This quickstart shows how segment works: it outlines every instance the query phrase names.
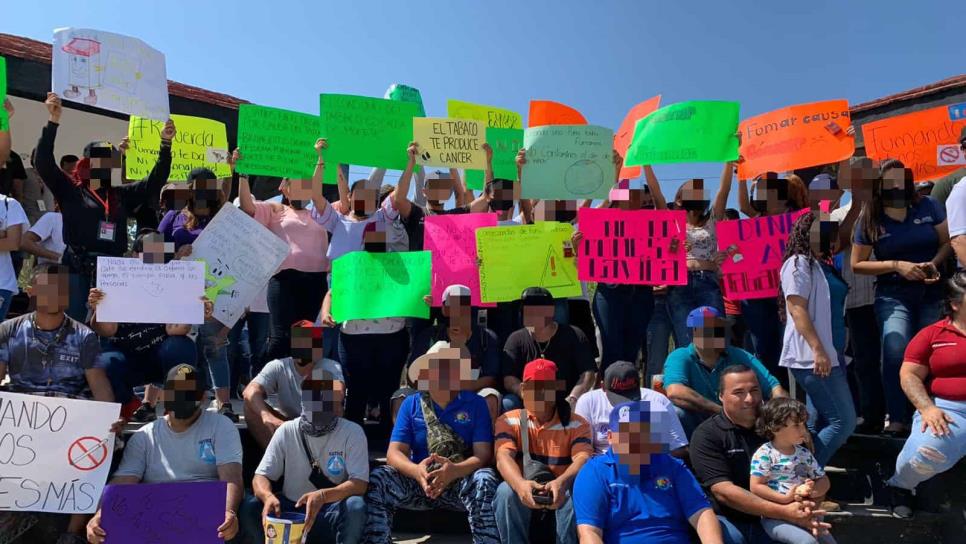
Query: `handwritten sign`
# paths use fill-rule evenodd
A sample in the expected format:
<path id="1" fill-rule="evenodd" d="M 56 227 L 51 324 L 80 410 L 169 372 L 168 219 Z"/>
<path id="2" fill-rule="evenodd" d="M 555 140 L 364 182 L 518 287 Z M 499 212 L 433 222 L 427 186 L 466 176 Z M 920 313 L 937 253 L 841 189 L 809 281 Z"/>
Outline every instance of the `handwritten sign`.
<path id="1" fill-rule="evenodd" d="M 224 522 L 227 487 L 227 482 L 219 481 L 195 482 L 159 483 L 130 485 L 109 485 L 104 490 L 101 513 L 101 526 L 107 535 L 105 544 L 140 542 L 156 544 L 216 544 L 224 542 L 217 536 L 217 528 Z"/>
<path id="2" fill-rule="evenodd" d="M 203 263 L 192 261 L 172 261 L 166 264 L 145 264 L 140 258 L 97 257 L 97 287 L 106 295 L 96 310 L 98 321 L 115 323 L 200 324 L 204 323 L 204 304 L 202 299 L 205 287 L 205 269 Z"/>
<path id="3" fill-rule="evenodd" d="M 613 160 L 613 132 L 608 128 L 590 125 L 552 125 L 525 129 L 524 146 L 527 151 L 527 161 L 522 170 L 522 194 L 523 198 L 568 200 L 577 199 L 606 199 L 614 184 L 615 174 Z"/>
<path id="4" fill-rule="evenodd" d="M 514 129 L 523 129 L 522 118 L 520 114 L 507 109 L 449 99 L 447 103 L 447 114 L 449 118 L 470 119 L 484 122 L 486 127 Z"/>
<path id="5" fill-rule="evenodd" d="M 437 215 L 425 217 L 425 246 L 432 254 L 432 284 L 433 306 L 442 306 L 442 293 L 449 285 L 458 284 L 466 285 L 472 291 L 472 304 L 477 307 L 482 305 L 479 283 L 479 273 L 477 259 L 476 230 L 482 227 L 497 227 L 497 216 L 493 213 L 475 213 L 471 214 Z"/>
<path id="6" fill-rule="evenodd" d="M 324 153 L 327 165 L 343 164 L 373 166 L 399 170 L 404 170 L 408 161 L 406 150 L 413 135 L 413 118 L 420 115 L 420 105 L 413 102 L 347 95 L 321 94 L 320 99 L 321 114 L 320 121 L 322 134 L 327 140 L 328 146 Z"/>
<path id="7" fill-rule="evenodd" d="M 317 160 L 317 156 L 314 145 L 319 136 L 319 116 L 255 105 L 240 104 L 238 116 L 238 145 L 242 156 L 235 168 L 239 173 L 304 179 L 311 179 Z"/>
<path id="8" fill-rule="evenodd" d="M 420 91 L 416 88 L 401 84 L 393 83 L 387 90 L 384 96 L 385 99 L 407 102 L 418 104 L 418 116 L 422 117 L 426 115 Z"/>
<path id="9" fill-rule="evenodd" d="M 833 100 L 791 106 L 743 120 L 739 127 L 742 137 L 740 152 L 745 160 L 737 165 L 739 179 L 751 179 L 766 172 L 784 172 L 806 167 L 839 162 L 851 156 L 855 149 L 854 138 L 845 133 L 851 124 L 848 102 L 844 100 Z"/>
<path id="10" fill-rule="evenodd" d="M 337 258 L 332 264 L 332 314 L 335 321 L 340 322 L 351 319 L 370 319 L 392 317 L 410 317 L 429 318 L 429 308 L 423 298 L 431 293 L 431 269 L 432 257 L 430 251 L 387 253 L 373 253 L 362 251 L 355 251 Z"/>
<path id="11" fill-rule="evenodd" d="M 523 129 L 488 127 L 486 131 L 486 141 L 491 147 L 493 151 L 492 164 L 494 179 L 503 179 L 516 180 L 517 175 L 516 156 L 524 144 L 524 133 Z M 467 170 L 465 173 L 467 186 L 472 189 L 483 190 L 485 183 L 485 172 L 480 170 Z"/>
<path id="12" fill-rule="evenodd" d="M 780 280 L 779 274 L 788 236 L 796 219 L 809 210 L 803 210 L 796 212 L 749 219 L 716 222 L 716 234 L 718 245 L 718 250 L 727 254 L 722 266 L 723 282 L 725 296 L 732 300 L 752 299 L 778 297 Z"/>
<path id="13" fill-rule="evenodd" d="M 665 285 L 686 285 L 688 280 L 685 244 L 686 240 L 686 211 L 647 210 L 627 211 L 612 209 L 580 208 L 578 212 L 578 223 L 583 236 L 578 249 L 578 278 L 583 281 L 593 281 L 622 284 Z"/>
<path id="14" fill-rule="evenodd" d="M 192 259 L 205 261 L 205 295 L 214 302 L 214 318 L 227 327 L 232 327 L 265 286 L 289 252 L 288 244 L 242 211 L 226 202 L 192 245 Z"/>
<path id="15" fill-rule="evenodd" d="M 416 159 L 418 164 L 455 168 L 474 168 L 479 169 L 485 167 L 485 153 L 482 148 L 486 135 L 486 127 L 483 122 L 474 120 L 439 118 L 417 118 L 412 119 L 413 132 L 412 139 L 419 144 L 419 152 Z"/>
<path id="16" fill-rule="evenodd" d="M 948 106 L 940 106 L 924 110 L 869 122 L 862 125 L 862 131 L 866 155 L 875 160 L 896 159 L 902 161 L 906 168 L 911 168 L 916 181 L 932 180 L 948 175 L 961 167 L 957 164 L 952 164 L 940 162 L 939 151 L 940 146 L 957 144 L 960 133 L 966 124 L 966 118 L 959 113 L 966 104 Z"/>
<path id="17" fill-rule="evenodd" d="M 738 102 L 706 101 L 690 101 L 663 107 L 637 122 L 632 140 L 623 164 L 628 166 L 696 162 L 724 162 L 738 159 L 738 140 L 735 134 L 738 127 L 739 106 Z"/>
<path id="18" fill-rule="evenodd" d="M 575 109 L 557 102 L 542 100 L 531 100 L 528 118 L 528 127 L 534 127 L 552 125 L 585 125 L 587 122 L 583 115 Z"/>
<path id="19" fill-rule="evenodd" d="M 0 510 L 64 513 L 94 513 L 110 468 L 114 445 L 114 435 L 108 431 L 120 414 L 120 404 L 18 394 L 0 391 L 0 506 Z"/>
<path id="20" fill-rule="evenodd" d="M 573 231 L 572 225 L 554 222 L 542 222 L 534 225 L 480 228 L 476 231 L 477 249 L 480 262 L 479 279 L 483 302 L 505 302 L 519 299 L 524 289 L 537 286 L 545 287 L 556 297 L 579 296 L 582 291 L 577 276 L 574 253 L 570 241 Z"/>
<path id="21" fill-rule="evenodd" d="M 7 93 L 6 68 L 6 59 L 0 55 L 0 103 L 2 105 L 6 98 Z M 0 107 L 0 131 L 9 131 L 9 117 L 6 108 Z"/>
<path id="22" fill-rule="evenodd" d="M 203 167 L 211 169 L 219 178 L 231 178 L 231 172 L 227 163 L 228 143 L 225 123 L 203 118 L 175 114 L 170 116 L 176 126 L 176 135 L 172 142 L 172 160 L 170 181 L 187 181 L 191 170 L 195 168 Z M 129 122 L 128 135 L 130 146 L 126 154 L 126 177 L 132 180 L 142 179 L 148 175 L 157 162 L 164 122 L 153 120 L 132 115 Z M 210 151 L 217 151 L 221 161 L 217 163 L 211 161 Z"/>
<path id="23" fill-rule="evenodd" d="M 164 55 L 140 40 L 132 37 L 92 29 L 64 28 L 55 30 L 52 51 L 52 90 L 66 100 L 118 112 L 159 120 L 166 120 L 169 116 L 169 99 Z"/>
<path id="24" fill-rule="evenodd" d="M 637 122 L 656 110 L 660 105 L 661 95 L 658 95 L 636 105 L 628 112 L 614 137 L 614 147 L 620 153 L 622 157 L 626 156 L 628 148 L 632 141 Z M 631 179 L 639 177 L 642 174 L 640 166 L 632 166 L 634 167 L 623 166 L 618 177 L 621 179 Z"/>

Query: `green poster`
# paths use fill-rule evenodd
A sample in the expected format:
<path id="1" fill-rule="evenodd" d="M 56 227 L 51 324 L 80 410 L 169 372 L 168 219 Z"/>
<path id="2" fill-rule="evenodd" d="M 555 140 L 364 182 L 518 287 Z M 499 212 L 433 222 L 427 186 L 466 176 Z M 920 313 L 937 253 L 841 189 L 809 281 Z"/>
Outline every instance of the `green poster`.
<path id="1" fill-rule="evenodd" d="M 575 253 L 570 245 L 574 227 L 567 223 L 541 222 L 534 225 L 478 228 L 476 233 L 481 295 L 483 302 L 505 302 L 519 299 L 523 290 L 529 287 L 540 286 L 547 288 L 556 297 L 580 296 L 582 291 L 577 274 Z"/>
<path id="2" fill-rule="evenodd" d="M 327 169 L 337 164 L 360 165 L 399 170 L 404 170 L 408 162 L 406 150 L 412 138 L 412 118 L 419 115 L 419 105 L 414 103 L 367 97 L 348 95 L 322 94 L 320 98 L 321 115 L 320 122 L 322 136 L 326 138 L 328 146 L 324 154 Z M 335 180 L 334 174 L 326 177 Z"/>
<path id="3" fill-rule="evenodd" d="M 237 172 L 247 174 L 306 179 L 311 178 L 318 159 L 314 146 L 318 138 L 319 124 L 319 116 L 255 105 L 243 104 L 239 106 L 238 123 L 238 146 L 242 157 L 237 166 Z"/>
<path id="4" fill-rule="evenodd" d="M 624 166 L 635 166 L 672 163 L 723 162 L 736 160 L 738 156 L 738 140 L 736 134 L 738 127 L 740 106 L 738 102 L 712 101 L 689 101 L 664 107 L 639 120 L 636 124 L 634 135 L 625 158 Z"/>
<path id="5" fill-rule="evenodd" d="M 350 319 L 371 319 L 393 317 L 410 317 L 429 318 L 430 307 L 423 298 L 431 293 L 431 251 L 391 253 L 373 253 L 362 251 L 355 251 L 337 258 L 332 264 L 331 294 L 333 319 L 340 323 Z"/>
<path id="6" fill-rule="evenodd" d="M 386 92 L 385 98 L 392 100 L 415 103 L 419 105 L 418 116 L 425 117 L 425 111 L 420 91 L 416 88 L 401 84 L 393 83 Z"/>
<path id="7" fill-rule="evenodd" d="M 486 131 L 486 141 L 493 149 L 493 162 L 494 178 L 510 179 L 515 181 L 517 176 L 516 167 L 516 155 L 523 146 L 523 129 L 488 127 Z M 471 189 L 480 190 L 484 188 L 485 173 L 480 170 L 468 170 L 465 172 L 467 186 Z"/>
<path id="8" fill-rule="evenodd" d="M 585 199 L 606 199 L 615 182 L 615 167 L 613 163 L 613 131 L 607 128 L 593 125 L 545 125 L 526 129 L 524 135 L 527 161 L 523 168 L 521 193 L 523 198 L 568 200 Z"/>
<path id="9" fill-rule="evenodd" d="M 6 61 L 5 57 L 0 56 L 0 130 L 5 131 L 9 131 L 9 121 L 8 114 L 5 107 L 3 105 L 7 95 L 7 78 Z"/>

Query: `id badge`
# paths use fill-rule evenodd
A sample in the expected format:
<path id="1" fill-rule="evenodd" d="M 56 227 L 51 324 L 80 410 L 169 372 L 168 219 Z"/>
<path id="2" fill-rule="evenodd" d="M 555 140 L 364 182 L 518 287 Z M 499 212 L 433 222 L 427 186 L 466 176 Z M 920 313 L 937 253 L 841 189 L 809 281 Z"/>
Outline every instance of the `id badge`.
<path id="1" fill-rule="evenodd" d="M 99 229 L 98 238 L 100 241 L 115 242 L 115 236 L 116 224 L 112 222 L 104 221 L 100 221 L 99 225 Z"/>
<path id="2" fill-rule="evenodd" d="M 45 201 L 42 199 L 39 200 L 37 200 L 37 204 L 39 211 L 44 212 L 48 212 Z"/>

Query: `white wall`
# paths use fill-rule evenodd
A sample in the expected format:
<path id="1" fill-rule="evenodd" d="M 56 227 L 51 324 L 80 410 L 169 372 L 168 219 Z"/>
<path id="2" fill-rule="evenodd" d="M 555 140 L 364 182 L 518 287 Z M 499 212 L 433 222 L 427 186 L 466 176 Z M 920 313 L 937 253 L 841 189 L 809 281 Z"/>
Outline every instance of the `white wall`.
<path id="1" fill-rule="evenodd" d="M 77 110 L 69 108 L 69 102 L 64 101 L 64 107 L 55 147 L 55 160 L 59 160 L 62 155 L 69 154 L 81 156 L 84 146 L 94 140 L 108 140 L 116 145 L 127 133 L 128 121 Z M 48 113 L 43 102 L 36 101 L 10 96 L 15 109 L 15 114 L 11 121 L 12 140 L 13 150 L 19 154 L 24 161 L 25 167 L 29 167 L 29 155 L 36 146 L 42 129 L 47 123 Z"/>

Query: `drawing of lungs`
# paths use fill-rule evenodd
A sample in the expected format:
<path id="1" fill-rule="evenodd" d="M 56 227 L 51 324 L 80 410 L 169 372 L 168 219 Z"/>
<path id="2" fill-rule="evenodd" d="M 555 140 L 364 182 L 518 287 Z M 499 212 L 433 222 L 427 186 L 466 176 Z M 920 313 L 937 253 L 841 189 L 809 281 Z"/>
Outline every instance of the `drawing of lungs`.
<path id="1" fill-rule="evenodd" d="M 576 196 L 589 195 L 594 194 L 604 183 L 604 173 L 598 164 L 589 160 L 581 160 L 576 162 L 567 169 L 564 181 L 566 189 Z"/>

